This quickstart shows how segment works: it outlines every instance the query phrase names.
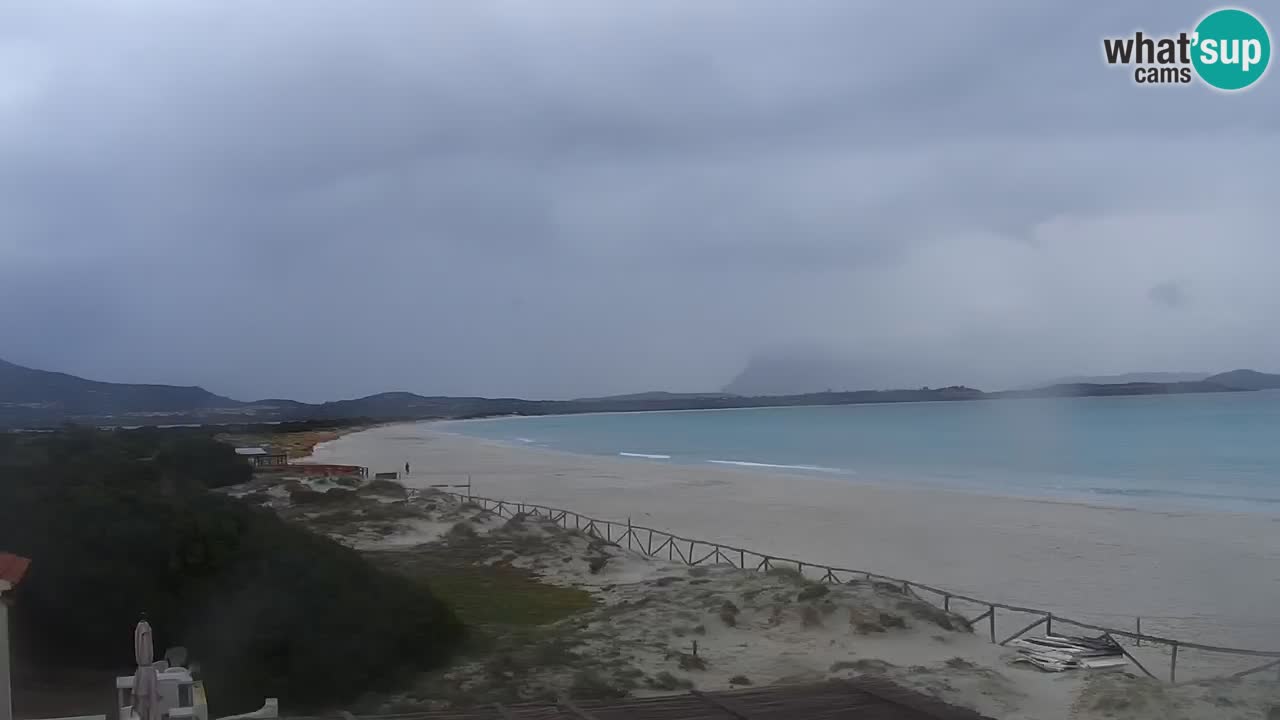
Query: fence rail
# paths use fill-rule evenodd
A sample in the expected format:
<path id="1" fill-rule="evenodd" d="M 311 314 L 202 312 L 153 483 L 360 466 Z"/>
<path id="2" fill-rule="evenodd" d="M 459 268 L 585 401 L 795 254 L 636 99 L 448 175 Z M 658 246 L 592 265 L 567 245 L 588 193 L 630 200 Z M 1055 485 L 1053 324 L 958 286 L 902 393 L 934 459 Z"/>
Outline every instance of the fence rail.
<path id="1" fill-rule="evenodd" d="M 972 628 L 985 620 L 990 642 L 1002 646 L 1043 625 L 1051 635 L 1055 623 L 1097 632 L 1114 641 L 1119 638 L 1171 648 L 1168 681 L 1176 684 L 1179 649 L 1186 649 L 1243 657 L 1266 658 L 1266 662 L 1229 676 L 1239 678 L 1280 666 L 1280 652 L 1218 646 L 1141 633 L 1141 618 L 1137 618 L 1134 631 L 1074 620 L 1046 610 L 991 601 L 913 581 L 875 573 L 772 555 L 736 546 L 684 537 L 670 532 L 624 522 L 594 518 L 569 510 L 537 504 L 481 497 L 472 494 L 469 477 L 467 484 L 439 484 L 432 488 L 466 488 L 466 494 L 445 490 L 439 491 L 502 517 L 521 515 L 543 518 L 568 529 L 572 528 L 615 545 L 640 552 L 649 557 L 678 561 L 686 565 L 727 564 L 743 570 L 764 571 L 793 568 L 801 575 L 830 585 L 860 579 L 870 582 L 885 583 L 950 612 L 957 601 L 986 609 L 968 622 Z M 996 614 L 1001 611 L 1038 616 L 1035 621 L 1007 637 L 997 638 Z M 1145 675 L 1159 679 L 1122 645 L 1122 651 Z"/>

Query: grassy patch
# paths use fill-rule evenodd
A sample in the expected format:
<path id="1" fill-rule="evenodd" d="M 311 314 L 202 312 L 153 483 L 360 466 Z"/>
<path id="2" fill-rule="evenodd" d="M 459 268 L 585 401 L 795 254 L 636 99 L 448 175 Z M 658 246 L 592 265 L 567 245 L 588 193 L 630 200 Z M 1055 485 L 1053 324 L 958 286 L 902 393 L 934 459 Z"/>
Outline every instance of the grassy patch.
<path id="1" fill-rule="evenodd" d="M 463 569 L 430 576 L 431 587 L 437 596 L 449 603 L 467 624 L 537 625 L 555 622 L 576 613 L 593 607 L 594 602 L 589 592 L 580 589 L 556 586 L 540 582 L 528 573 L 509 567 L 495 566 Z"/>
<path id="2" fill-rule="evenodd" d="M 666 671 L 662 671 L 652 677 L 645 680 L 645 684 L 652 689 L 670 691 L 693 688 L 693 684 L 687 680 L 678 678 Z"/>
<path id="3" fill-rule="evenodd" d="M 411 553 L 388 551 L 367 553 L 372 561 L 393 567 L 400 572 L 427 580 L 437 596 L 449 603 L 467 625 L 493 625 L 526 626 L 552 623 L 595 606 L 590 592 L 579 588 L 563 587 L 543 582 L 532 571 L 505 563 L 487 564 L 491 558 L 524 551 L 545 553 L 553 550 L 550 539 L 519 534 L 495 533 L 480 535 L 467 523 L 458 523 L 445 538 L 430 548 Z"/>
<path id="4" fill-rule="evenodd" d="M 597 700 L 617 699 L 628 696 L 627 688 L 619 685 L 615 680 L 593 670 L 589 669 L 575 673 L 569 692 L 574 699 Z"/>

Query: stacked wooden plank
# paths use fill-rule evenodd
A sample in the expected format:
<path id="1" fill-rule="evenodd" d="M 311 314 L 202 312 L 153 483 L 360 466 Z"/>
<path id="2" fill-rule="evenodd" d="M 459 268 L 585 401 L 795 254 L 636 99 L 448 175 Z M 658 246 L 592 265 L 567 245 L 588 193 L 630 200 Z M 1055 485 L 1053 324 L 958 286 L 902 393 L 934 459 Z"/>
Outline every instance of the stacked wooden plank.
<path id="1" fill-rule="evenodd" d="M 1018 655 L 1010 662 L 1027 663 L 1047 672 L 1058 672 L 1083 669 L 1109 669 L 1125 666 L 1128 662 L 1120 646 L 1106 635 L 1093 638 L 1051 635 L 1040 637 L 1027 637 L 1011 641 L 1009 645 L 1018 649 Z"/>

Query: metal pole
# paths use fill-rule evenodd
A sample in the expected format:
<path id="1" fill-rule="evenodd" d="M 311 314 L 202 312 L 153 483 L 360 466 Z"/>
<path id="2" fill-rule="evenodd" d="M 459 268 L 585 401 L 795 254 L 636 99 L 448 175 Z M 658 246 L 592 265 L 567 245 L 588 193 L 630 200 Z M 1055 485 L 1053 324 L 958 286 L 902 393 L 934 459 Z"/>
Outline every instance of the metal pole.
<path id="1" fill-rule="evenodd" d="M 1142 635 L 1141 618 L 1140 616 L 1136 618 L 1136 633 L 1139 635 Z M 1136 638 L 1136 645 L 1140 647 L 1141 645 L 1141 638 Z"/>
<path id="2" fill-rule="evenodd" d="M 996 628 L 995 607 L 993 604 L 990 608 L 989 622 L 990 638 L 992 643 L 996 643 Z"/>
<path id="3" fill-rule="evenodd" d="M 8 581 L 0 580 L 0 720 L 13 720 L 10 678 L 10 658 L 8 632 L 8 612 L 6 603 L 3 596 L 4 591 L 9 589 Z"/>
<path id="4" fill-rule="evenodd" d="M 1176 680 L 1176 668 L 1179 646 L 1175 643 L 1172 648 L 1170 671 L 1170 683 L 1174 683 Z"/>

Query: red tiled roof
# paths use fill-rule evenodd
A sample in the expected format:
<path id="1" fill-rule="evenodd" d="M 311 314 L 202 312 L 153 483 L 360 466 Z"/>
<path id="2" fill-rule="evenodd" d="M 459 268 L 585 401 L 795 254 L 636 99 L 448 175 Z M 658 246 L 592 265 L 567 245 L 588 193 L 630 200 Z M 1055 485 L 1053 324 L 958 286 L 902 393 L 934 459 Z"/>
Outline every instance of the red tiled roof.
<path id="1" fill-rule="evenodd" d="M 25 574 L 29 566 L 31 561 L 27 558 L 8 553 L 0 552 L 0 580 L 6 581 L 12 586 L 17 586 Z"/>

